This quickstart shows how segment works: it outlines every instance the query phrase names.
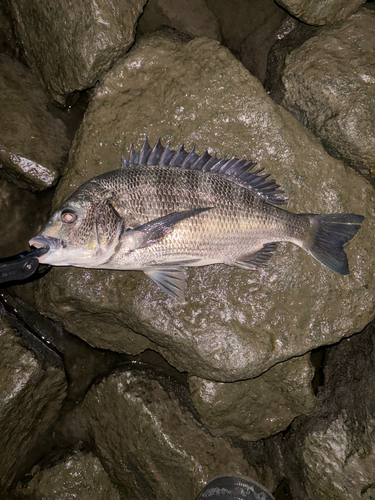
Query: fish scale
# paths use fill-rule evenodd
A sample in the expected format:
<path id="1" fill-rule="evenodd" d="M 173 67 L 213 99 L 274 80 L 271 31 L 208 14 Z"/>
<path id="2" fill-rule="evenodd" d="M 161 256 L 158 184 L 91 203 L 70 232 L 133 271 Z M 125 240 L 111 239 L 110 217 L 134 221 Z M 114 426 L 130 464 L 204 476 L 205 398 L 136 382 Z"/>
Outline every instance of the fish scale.
<path id="1" fill-rule="evenodd" d="M 142 270 L 168 294 L 183 302 L 186 286 L 183 267 L 222 263 L 250 270 L 265 267 L 276 250 L 278 241 L 287 241 L 298 245 L 331 270 L 341 274 L 349 274 L 347 257 L 342 246 L 358 232 L 364 217 L 356 214 L 294 214 L 280 207 L 288 201 L 274 181 L 251 161 L 236 158 L 220 159 L 207 153 L 200 156 L 193 150 L 187 153 L 182 146 L 176 151 L 167 146 L 163 147 L 159 140 L 152 149 L 146 139 L 139 154 L 132 146 L 128 160 L 122 157 L 122 168 L 101 175 L 85 183 L 72 194 L 52 216 L 36 237 L 30 240 L 30 246 L 49 248 L 38 258 L 41 263 L 105 269 Z"/>
<path id="2" fill-rule="evenodd" d="M 187 170 L 181 171 L 174 167 L 139 166 L 132 168 L 128 175 L 123 172 L 122 192 L 117 195 L 126 197 L 126 203 L 139 225 L 164 216 L 171 212 L 186 210 L 198 207 L 213 207 L 212 210 L 180 222 L 178 232 L 175 231 L 147 249 L 134 250 L 130 258 L 127 252 L 119 252 L 107 263 L 106 267 L 113 265 L 153 265 L 203 256 L 204 260 L 229 263 L 235 262 L 239 256 L 252 253 L 262 248 L 265 242 L 274 241 L 275 235 L 273 229 L 280 230 L 280 209 L 269 204 L 250 191 L 213 174 L 209 175 L 196 170 Z M 111 177 L 118 175 L 115 171 L 104 175 L 98 180 L 106 190 L 113 184 Z M 285 219 L 284 225 L 287 232 L 288 221 L 295 215 L 282 211 Z M 277 228 L 271 221 L 279 220 Z"/>

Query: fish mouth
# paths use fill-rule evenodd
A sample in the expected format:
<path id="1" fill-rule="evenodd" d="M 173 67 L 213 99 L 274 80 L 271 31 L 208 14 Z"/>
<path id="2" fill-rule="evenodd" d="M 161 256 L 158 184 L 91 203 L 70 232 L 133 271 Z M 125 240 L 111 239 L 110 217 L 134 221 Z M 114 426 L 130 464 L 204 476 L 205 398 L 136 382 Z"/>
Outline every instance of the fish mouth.
<path id="1" fill-rule="evenodd" d="M 62 247 L 62 241 L 56 238 L 43 236 L 39 236 L 39 235 L 29 240 L 29 246 L 36 249 L 40 251 L 38 257 L 40 263 L 46 263 L 46 260 L 52 251 Z"/>

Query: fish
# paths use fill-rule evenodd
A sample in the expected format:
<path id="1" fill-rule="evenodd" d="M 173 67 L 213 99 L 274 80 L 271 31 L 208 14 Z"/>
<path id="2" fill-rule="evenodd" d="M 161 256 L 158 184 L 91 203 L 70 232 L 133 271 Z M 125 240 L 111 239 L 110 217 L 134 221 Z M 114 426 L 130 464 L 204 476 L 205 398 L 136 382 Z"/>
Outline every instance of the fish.
<path id="1" fill-rule="evenodd" d="M 198 156 L 194 148 L 188 153 L 183 146 L 176 150 L 171 149 L 169 141 L 164 147 L 159 139 L 152 148 L 146 138 L 139 153 L 132 144 L 128 159 L 122 156 L 121 167 L 95 177 L 81 185 L 52 215 L 38 234 L 28 242 L 32 248 L 44 248 L 49 250 L 38 257 L 40 263 L 56 266 L 73 266 L 86 268 L 120 270 L 141 270 L 166 293 L 183 303 L 186 290 L 185 267 L 205 266 L 220 263 L 251 271 L 266 267 L 277 248 L 279 242 L 290 242 L 300 247 L 329 269 L 344 276 L 349 273 L 347 257 L 343 245 L 353 238 L 361 226 L 364 216 L 351 213 L 313 214 L 306 213 L 298 214 L 287 211 L 282 206 L 287 204 L 288 198 L 275 181 L 252 161 L 245 158 L 219 158 L 206 152 Z"/>

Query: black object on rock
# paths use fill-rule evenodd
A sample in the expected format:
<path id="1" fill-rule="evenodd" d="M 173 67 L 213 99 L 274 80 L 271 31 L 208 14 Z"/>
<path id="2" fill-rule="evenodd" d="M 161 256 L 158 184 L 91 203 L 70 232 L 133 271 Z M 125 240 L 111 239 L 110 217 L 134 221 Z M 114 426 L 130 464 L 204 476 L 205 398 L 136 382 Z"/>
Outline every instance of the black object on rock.
<path id="1" fill-rule="evenodd" d="M 25 280 L 38 271 L 39 263 L 38 257 L 48 252 L 48 247 L 44 247 L 42 248 L 36 249 L 29 251 L 25 251 L 13 256 L 1 259 L 0 260 L 0 284 L 16 281 Z M 48 266 L 39 274 L 43 275 L 52 266 Z"/>
<path id="2" fill-rule="evenodd" d="M 216 478 L 209 482 L 201 491 L 196 499 L 197 500 L 202 500 L 206 499 L 213 500 L 274 500 L 273 496 L 266 488 L 250 478 L 238 476 L 225 475 Z"/>

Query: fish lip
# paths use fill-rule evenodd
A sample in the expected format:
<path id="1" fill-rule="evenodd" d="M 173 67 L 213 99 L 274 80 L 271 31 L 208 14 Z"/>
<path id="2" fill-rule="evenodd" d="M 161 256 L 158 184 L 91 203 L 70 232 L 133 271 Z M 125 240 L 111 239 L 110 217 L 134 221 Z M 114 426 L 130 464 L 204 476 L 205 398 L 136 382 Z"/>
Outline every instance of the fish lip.
<path id="1" fill-rule="evenodd" d="M 48 251 L 56 249 L 60 247 L 65 247 L 62 240 L 61 240 L 57 238 L 38 235 L 38 236 L 35 237 L 29 240 L 29 245 L 37 249 L 46 248 Z"/>

